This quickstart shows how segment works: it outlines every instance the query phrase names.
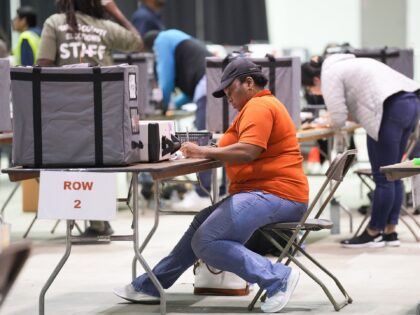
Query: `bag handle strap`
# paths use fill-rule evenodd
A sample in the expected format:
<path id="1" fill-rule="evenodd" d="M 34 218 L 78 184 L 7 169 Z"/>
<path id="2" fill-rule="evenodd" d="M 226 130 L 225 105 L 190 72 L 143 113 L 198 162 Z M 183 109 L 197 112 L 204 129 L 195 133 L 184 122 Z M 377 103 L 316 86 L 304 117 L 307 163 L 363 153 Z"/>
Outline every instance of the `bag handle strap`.
<path id="1" fill-rule="evenodd" d="M 204 264 L 210 273 L 214 274 L 215 275 L 221 274 L 223 271 L 224 270 L 214 271 L 212 270 L 209 265 L 204 262 L 200 260 L 198 260 L 198 261 L 194 263 L 193 272 L 195 276 L 196 273 L 196 269 L 201 265 L 199 264 Z"/>

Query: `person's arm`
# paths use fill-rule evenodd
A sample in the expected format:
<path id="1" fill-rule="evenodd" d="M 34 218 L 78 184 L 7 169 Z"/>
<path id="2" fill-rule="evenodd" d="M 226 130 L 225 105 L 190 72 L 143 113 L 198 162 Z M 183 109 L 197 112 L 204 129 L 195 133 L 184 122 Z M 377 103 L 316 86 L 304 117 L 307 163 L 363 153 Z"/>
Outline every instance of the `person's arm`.
<path id="1" fill-rule="evenodd" d="M 177 95 L 175 99 L 175 105 L 176 109 L 180 109 L 182 105 L 184 105 L 191 102 L 191 100 L 185 93 L 181 93 Z"/>
<path id="2" fill-rule="evenodd" d="M 55 64 L 53 60 L 45 59 L 38 59 L 37 64 L 40 66 L 51 66 Z"/>
<path id="3" fill-rule="evenodd" d="M 136 28 L 124 15 L 120 10 L 113 0 L 102 0 L 102 4 L 107 12 L 113 17 L 114 17 L 116 21 L 130 31 L 134 32 L 138 32 Z"/>
<path id="4" fill-rule="evenodd" d="M 340 128 L 344 126 L 348 118 L 348 109 L 346 104 L 345 93 L 345 88 L 343 80 L 336 74 L 332 73 L 327 73 L 321 77 L 322 87 L 322 92 L 329 116 L 331 127 Z"/>
<path id="5" fill-rule="evenodd" d="M 272 132 L 272 127 L 275 122 L 272 110 L 267 107 L 251 106 L 255 104 L 249 104 L 237 125 L 239 139 L 237 143 L 233 143 L 219 148 L 209 147 L 200 147 L 191 143 L 184 143 L 180 149 L 186 157 L 209 158 L 215 159 L 230 163 L 239 164 L 249 163 L 258 158 L 261 153 L 267 149 L 267 144 Z M 256 99 L 249 102 L 259 102 Z"/>
<path id="6" fill-rule="evenodd" d="M 137 52 L 142 50 L 143 46 L 143 42 L 138 32 L 133 32 L 126 29 L 120 25 L 112 21 L 104 21 L 107 23 L 109 40 L 108 43 L 110 49 L 115 50 L 126 52 Z"/>
<path id="7" fill-rule="evenodd" d="M 237 143 L 223 147 L 213 147 L 199 146 L 195 144 L 190 142 L 182 143 L 181 151 L 185 157 L 200 158 L 209 158 L 226 162 L 238 164 L 242 164 L 251 162 L 257 158 L 265 149 L 256 145 L 244 143 Z"/>

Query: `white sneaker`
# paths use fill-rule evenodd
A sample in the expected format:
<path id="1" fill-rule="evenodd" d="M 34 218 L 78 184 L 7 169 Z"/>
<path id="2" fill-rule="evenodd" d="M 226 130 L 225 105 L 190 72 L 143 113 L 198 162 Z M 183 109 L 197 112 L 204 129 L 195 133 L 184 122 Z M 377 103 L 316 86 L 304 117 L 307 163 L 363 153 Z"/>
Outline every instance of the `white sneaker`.
<path id="1" fill-rule="evenodd" d="M 114 288 L 113 293 L 119 297 L 134 303 L 151 304 L 159 304 L 160 302 L 160 298 L 136 291 L 132 285 L 128 283 L 128 285 L 118 288 Z"/>
<path id="2" fill-rule="evenodd" d="M 185 194 L 183 200 L 177 203 L 172 204 L 171 206 L 172 210 L 179 211 L 199 211 L 211 205 L 211 202 L 209 197 L 202 197 L 197 194 L 195 190 L 191 190 Z"/>
<path id="3" fill-rule="evenodd" d="M 266 302 L 261 305 L 261 311 L 268 313 L 273 313 L 278 312 L 284 308 L 287 304 L 290 298 L 294 291 L 299 279 L 300 275 L 300 270 L 292 269 L 287 282 L 286 292 L 280 291 L 271 297 L 266 300 Z"/>

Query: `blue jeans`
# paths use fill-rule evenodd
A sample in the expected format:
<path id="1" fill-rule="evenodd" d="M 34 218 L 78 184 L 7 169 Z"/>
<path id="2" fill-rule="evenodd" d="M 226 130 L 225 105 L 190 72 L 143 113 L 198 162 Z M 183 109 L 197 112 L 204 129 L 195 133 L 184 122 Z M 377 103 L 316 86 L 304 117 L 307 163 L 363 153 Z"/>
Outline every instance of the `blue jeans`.
<path id="1" fill-rule="evenodd" d="M 415 94 L 402 92 L 388 98 L 384 103 L 384 110 L 378 137 L 378 142 L 367 135 L 367 145 L 369 158 L 376 187 L 373 195 L 372 212 L 369 227 L 376 230 L 383 231 L 387 224 L 397 225 L 403 198 L 403 185 L 401 180 L 391 182 L 387 181 L 385 175 L 379 171 L 379 167 L 401 162 L 402 157 L 407 144 L 410 133 L 414 130 L 418 120 L 419 105 L 419 101 Z"/>
<path id="2" fill-rule="evenodd" d="M 262 288 L 266 289 L 270 296 L 286 288 L 287 281 L 291 268 L 280 263 L 273 263 L 266 258 L 249 250 L 243 245 L 259 227 L 275 222 L 298 221 L 308 206 L 304 203 L 287 200 L 271 194 L 267 194 L 260 191 L 254 191 L 235 194 L 203 210 L 195 216 L 190 226 L 170 254 L 162 260 L 154 267 L 153 271 L 165 289 L 170 287 L 180 277 L 182 273 L 195 263 L 199 258 L 215 268 L 235 273 L 250 283 L 256 283 Z M 160 296 L 147 274 L 143 274 L 134 280 L 132 284 L 136 290 L 154 296 Z"/>

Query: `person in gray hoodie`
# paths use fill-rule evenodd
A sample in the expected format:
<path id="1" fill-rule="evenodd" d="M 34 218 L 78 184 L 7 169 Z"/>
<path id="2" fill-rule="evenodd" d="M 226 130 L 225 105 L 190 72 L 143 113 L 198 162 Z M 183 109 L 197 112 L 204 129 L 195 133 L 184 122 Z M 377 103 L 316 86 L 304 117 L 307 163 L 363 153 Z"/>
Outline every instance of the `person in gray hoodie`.
<path id="1" fill-rule="evenodd" d="M 420 84 L 403 75 L 384 64 L 371 58 L 357 58 L 351 54 L 335 54 L 324 59 L 317 56 L 310 61 L 302 65 L 302 82 L 308 92 L 323 96 L 329 114 L 331 127 L 342 128 L 349 118 L 357 122 L 366 130 L 368 154 L 376 187 L 373 196 L 372 210 L 370 222 L 364 232 L 358 236 L 341 241 L 342 246 L 348 248 L 394 246 L 400 245 L 396 229 L 403 198 L 403 185 L 401 181 L 388 182 L 385 177 L 378 169 L 383 166 L 397 163 L 401 161 L 410 134 L 414 129 L 418 121 L 419 101 L 417 93 L 420 89 Z"/>

